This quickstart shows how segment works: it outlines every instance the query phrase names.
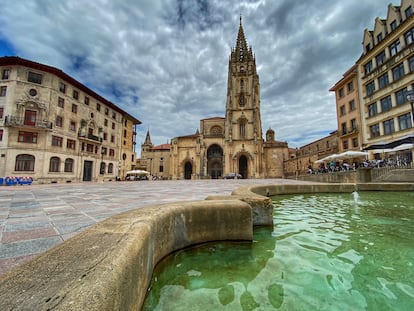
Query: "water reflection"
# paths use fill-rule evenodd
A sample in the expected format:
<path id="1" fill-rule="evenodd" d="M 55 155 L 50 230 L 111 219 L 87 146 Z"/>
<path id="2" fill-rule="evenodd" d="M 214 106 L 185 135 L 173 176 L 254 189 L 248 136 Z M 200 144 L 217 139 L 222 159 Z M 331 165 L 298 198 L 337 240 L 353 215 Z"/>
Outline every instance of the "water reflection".
<path id="1" fill-rule="evenodd" d="M 332 310 L 410 310 L 414 302 L 414 270 L 412 266 L 414 255 L 414 193 L 358 193 L 357 202 L 354 194 L 299 195 L 278 197 L 275 203 L 275 228 L 256 228 L 254 234 L 254 243 L 214 243 L 175 253 L 160 264 L 155 272 L 151 290 L 145 304 L 144 310 Z"/>

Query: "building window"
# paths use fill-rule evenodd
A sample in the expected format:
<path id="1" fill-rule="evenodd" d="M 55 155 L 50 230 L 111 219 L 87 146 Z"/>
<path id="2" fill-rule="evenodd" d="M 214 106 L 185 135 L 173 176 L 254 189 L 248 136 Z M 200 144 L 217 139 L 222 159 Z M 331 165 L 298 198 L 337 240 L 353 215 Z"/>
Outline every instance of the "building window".
<path id="1" fill-rule="evenodd" d="M 364 66 L 364 71 L 366 75 L 370 73 L 372 70 L 372 62 L 371 60 L 366 64 Z"/>
<path id="2" fill-rule="evenodd" d="M 342 140 L 343 149 L 346 150 L 348 149 L 348 140 L 344 140 L 343 142 Z"/>
<path id="3" fill-rule="evenodd" d="M 107 138 L 107 133 L 105 133 L 107 132 L 103 133 L 103 140 L 105 140 L 106 142 Z"/>
<path id="4" fill-rule="evenodd" d="M 99 111 L 101 110 L 101 106 L 98 102 L 96 105 L 96 110 Z"/>
<path id="5" fill-rule="evenodd" d="M 60 97 L 58 97 L 58 107 L 63 108 L 64 108 L 64 98 Z"/>
<path id="6" fill-rule="evenodd" d="M 405 42 L 407 46 L 413 43 L 414 41 L 414 28 L 412 28 L 404 34 Z"/>
<path id="7" fill-rule="evenodd" d="M 19 131 L 18 140 L 18 142 L 28 143 L 32 143 L 36 144 L 37 143 L 37 139 L 38 135 L 37 133 L 31 132 Z"/>
<path id="8" fill-rule="evenodd" d="M 115 123 L 112 122 L 112 129 L 115 129 Z"/>
<path id="9" fill-rule="evenodd" d="M 59 116 L 56 116 L 55 125 L 58 127 L 62 127 L 63 125 L 63 117 Z"/>
<path id="10" fill-rule="evenodd" d="M 28 79 L 27 81 L 32 83 L 41 84 L 42 84 L 42 78 L 43 78 L 42 74 L 35 73 L 33 72 L 29 72 L 28 75 Z"/>
<path id="11" fill-rule="evenodd" d="M 391 96 L 390 95 L 382 99 L 381 100 L 381 112 L 384 112 L 389 110 L 393 107 L 392 106 Z"/>
<path id="12" fill-rule="evenodd" d="M 3 139 L 3 129 L 0 129 L 0 141 L 4 140 Z"/>
<path id="13" fill-rule="evenodd" d="M 108 120 L 106 118 L 104 121 L 104 126 L 108 126 Z"/>
<path id="14" fill-rule="evenodd" d="M 111 143 L 114 143 L 115 139 L 115 136 L 113 135 L 111 135 Z"/>
<path id="15" fill-rule="evenodd" d="M 123 134 L 124 138 L 128 137 L 127 136 L 127 131 L 125 129 Z"/>
<path id="16" fill-rule="evenodd" d="M 25 114 L 24 125 L 35 126 L 36 122 L 37 115 L 37 111 L 31 110 L 25 110 Z"/>
<path id="17" fill-rule="evenodd" d="M 94 146 L 91 144 L 87 144 L 86 147 L 86 151 L 90 153 L 93 153 L 94 151 Z"/>
<path id="18" fill-rule="evenodd" d="M 353 138 L 352 139 L 352 144 L 353 148 L 355 148 L 359 146 L 359 142 L 357 137 Z"/>
<path id="19" fill-rule="evenodd" d="M 164 167 L 165 166 L 161 165 L 159 167 L 159 171 L 161 174 L 164 170 Z"/>
<path id="20" fill-rule="evenodd" d="M 380 124 L 377 124 L 370 126 L 370 134 L 371 138 L 374 138 L 380 136 L 379 125 Z"/>
<path id="21" fill-rule="evenodd" d="M 366 90 L 367 96 L 368 96 L 372 95 L 375 91 L 375 81 L 372 81 L 366 85 Z"/>
<path id="22" fill-rule="evenodd" d="M 0 119 L 4 118 L 3 117 L 4 112 L 4 108 L 2 107 L 0 107 Z"/>
<path id="23" fill-rule="evenodd" d="M 404 64 L 402 63 L 392 69 L 393 81 L 396 81 L 404 77 Z"/>
<path id="24" fill-rule="evenodd" d="M 352 131 L 358 130 L 357 129 L 357 123 L 356 119 L 351 119 L 351 127 Z"/>
<path id="25" fill-rule="evenodd" d="M 50 159 L 49 172 L 59 172 L 60 162 L 60 158 L 56 157 L 51 157 Z"/>
<path id="26" fill-rule="evenodd" d="M 246 123 L 243 119 L 241 122 L 240 120 L 239 127 L 239 132 L 240 138 L 244 138 L 246 135 Z"/>
<path id="27" fill-rule="evenodd" d="M 349 103 L 349 111 L 354 111 L 356 108 L 355 101 L 353 100 L 352 99 Z"/>
<path id="28" fill-rule="evenodd" d="M 89 106 L 89 97 L 87 97 L 85 96 L 84 100 L 84 104 Z"/>
<path id="29" fill-rule="evenodd" d="M 369 117 L 375 116 L 378 112 L 377 105 L 376 101 L 375 103 L 369 105 L 368 108 L 368 113 Z"/>
<path id="30" fill-rule="evenodd" d="M 35 159 L 35 157 L 31 155 L 25 154 L 21 154 L 16 156 L 15 171 L 34 171 Z"/>
<path id="31" fill-rule="evenodd" d="M 73 172 L 73 168 L 74 160 L 70 158 L 69 158 L 65 160 L 64 167 L 64 172 Z"/>
<path id="32" fill-rule="evenodd" d="M 342 87 L 339 91 L 339 96 L 340 98 L 344 97 L 345 93 L 344 94 L 344 90 Z"/>
<path id="33" fill-rule="evenodd" d="M 112 174 L 113 172 L 113 166 L 114 168 L 113 163 L 109 163 L 108 166 L 108 174 Z"/>
<path id="34" fill-rule="evenodd" d="M 60 82 L 59 87 L 59 91 L 63 93 L 66 93 L 66 85 L 62 82 Z"/>
<path id="35" fill-rule="evenodd" d="M 76 122 L 74 121 L 70 121 L 69 128 L 70 131 L 76 131 Z"/>
<path id="36" fill-rule="evenodd" d="M 384 50 L 376 56 L 376 60 L 377 66 L 378 67 L 385 63 L 386 59 L 386 57 L 385 50 Z"/>
<path id="37" fill-rule="evenodd" d="M 389 84 L 389 81 L 388 72 L 384 73 L 386 74 L 381 75 L 378 79 L 379 89 L 381 89 L 385 87 Z"/>
<path id="38" fill-rule="evenodd" d="M 377 43 L 380 43 L 383 39 L 383 34 L 381 33 L 380 32 L 377 36 Z"/>
<path id="39" fill-rule="evenodd" d="M 108 115 L 109 114 L 109 110 L 106 106 L 105 108 L 105 115 Z"/>
<path id="40" fill-rule="evenodd" d="M 7 86 L 1 86 L 0 89 L 0 97 L 5 97 L 7 92 Z"/>
<path id="41" fill-rule="evenodd" d="M 109 155 L 110 157 L 114 157 L 115 155 L 115 150 L 113 149 L 109 149 Z"/>
<path id="42" fill-rule="evenodd" d="M 383 122 L 384 135 L 388 135 L 394 133 L 394 119 L 390 119 Z"/>
<path id="43" fill-rule="evenodd" d="M 72 113 L 75 113 L 76 115 L 77 111 L 77 105 L 76 104 L 72 104 Z"/>
<path id="44" fill-rule="evenodd" d="M 405 14 L 406 18 L 409 18 L 412 14 L 412 7 L 410 6 L 405 10 Z"/>
<path id="45" fill-rule="evenodd" d="M 402 115 L 398 117 L 399 130 L 401 131 L 404 130 L 408 129 L 412 127 L 411 113 L 407 113 L 407 114 Z"/>
<path id="46" fill-rule="evenodd" d="M 10 69 L 3 69 L 2 74 L 2 80 L 8 80 L 9 78 L 10 73 Z"/>
<path id="47" fill-rule="evenodd" d="M 353 81 L 349 82 L 347 85 L 348 93 L 353 91 L 354 90 L 354 86 Z"/>
<path id="48" fill-rule="evenodd" d="M 77 90 L 73 90 L 73 98 L 77 100 L 79 99 L 79 92 Z"/>
<path id="49" fill-rule="evenodd" d="M 56 136 L 53 135 L 52 137 L 52 141 L 51 145 L 53 146 L 62 147 L 63 139 L 62 137 Z"/>
<path id="50" fill-rule="evenodd" d="M 392 21 L 390 25 L 391 31 L 395 30 L 397 27 L 397 21 L 395 20 L 393 21 Z"/>
<path id="51" fill-rule="evenodd" d="M 403 104 L 407 101 L 407 88 L 403 88 L 395 93 L 396 102 L 397 106 Z"/>
<path id="52" fill-rule="evenodd" d="M 342 135 L 343 135 L 347 134 L 347 130 L 346 123 L 342 123 L 341 126 L 341 131 Z"/>
<path id="53" fill-rule="evenodd" d="M 114 112 L 112 112 L 112 118 L 115 119 L 116 119 L 116 113 Z"/>
<path id="54" fill-rule="evenodd" d="M 401 47 L 399 39 L 398 39 L 389 46 L 389 51 L 391 56 L 393 56 L 400 52 L 401 51 Z"/>
<path id="55" fill-rule="evenodd" d="M 71 139 L 67 139 L 67 146 L 66 144 L 67 149 L 73 149 L 73 151 L 76 147 L 76 141 Z"/>
<path id="56" fill-rule="evenodd" d="M 410 72 L 413 72 L 414 70 L 414 56 L 413 56 L 408 59 L 409 67 Z"/>

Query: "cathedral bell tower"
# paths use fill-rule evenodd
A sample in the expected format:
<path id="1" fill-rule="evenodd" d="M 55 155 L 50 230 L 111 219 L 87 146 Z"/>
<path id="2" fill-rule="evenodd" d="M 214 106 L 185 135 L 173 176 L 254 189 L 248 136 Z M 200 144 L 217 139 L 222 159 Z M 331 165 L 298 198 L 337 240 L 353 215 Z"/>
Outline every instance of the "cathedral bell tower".
<path id="1" fill-rule="evenodd" d="M 244 178 L 254 173 L 256 176 L 261 173 L 261 159 L 263 142 L 260 109 L 260 86 L 259 77 L 256 70 L 256 62 L 251 46 L 248 48 L 242 24 L 242 19 L 240 16 L 240 24 L 235 48 L 232 48 L 229 60 L 227 90 L 225 132 L 225 141 L 231 152 L 232 161 L 236 161 L 232 166 L 238 169 Z M 242 157 L 242 161 L 237 162 Z"/>

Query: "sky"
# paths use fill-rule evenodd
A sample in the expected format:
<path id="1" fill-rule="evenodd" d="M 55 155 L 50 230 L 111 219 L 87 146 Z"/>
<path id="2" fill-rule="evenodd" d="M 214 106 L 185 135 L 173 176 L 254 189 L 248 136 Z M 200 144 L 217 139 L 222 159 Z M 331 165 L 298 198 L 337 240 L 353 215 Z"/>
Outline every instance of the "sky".
<path id="1" fill-rule="evenodd" d="M 231 50 L 236 44 L 241 14 L 245 38 L 254 51 L 261 87 L 261 111 L 263 136 L 268 128 L 275 130 L 275 140 L 287 141 L 290 147 L 300 147 L 323 137 L 337 129 L 335 97 L 329 90 L 357 60 L 361 54 L 364 28 L 373 29 L 375 17 L 386 18 L 389 2 L 400 6 L 400 0 L 242 0 L 96 0 L 92 1 L 76 0 L 2 0 L 0 8 L 0 56 L 17 56 L 58 68 L 143 122 L 137 129 L 137 153 L 148 129 L 154 145 L 167 143 L 174 137 L 194 134 L 199 127 L 201 119 L 225 115 L 228 62 Z"/>

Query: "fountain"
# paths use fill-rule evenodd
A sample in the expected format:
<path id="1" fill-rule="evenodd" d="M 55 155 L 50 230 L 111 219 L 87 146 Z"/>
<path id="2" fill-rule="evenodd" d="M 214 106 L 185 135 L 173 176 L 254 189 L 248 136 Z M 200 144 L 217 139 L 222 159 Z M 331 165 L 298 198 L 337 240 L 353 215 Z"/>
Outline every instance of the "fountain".
<path id="1" fill-rule="evenodd" d="M 172 254 L 157 266 L 143 310 L 177 310 L 304 310 L 410 310 L 414 301 L 414 248 L 414 237 L 412 233 L 414 229 L 414 193 L 352 192 L 352 199 L 346 194 L 306 194 L 275 197 L 275 224 L 273 228 L 259 227 L 254 230 L 254 244 L 217 243 L 199 246 Z M 357 201 L 359 209 L 352 208 Z"/>

